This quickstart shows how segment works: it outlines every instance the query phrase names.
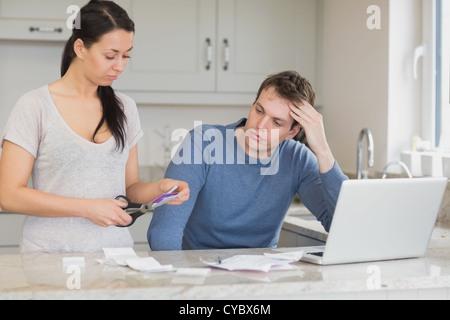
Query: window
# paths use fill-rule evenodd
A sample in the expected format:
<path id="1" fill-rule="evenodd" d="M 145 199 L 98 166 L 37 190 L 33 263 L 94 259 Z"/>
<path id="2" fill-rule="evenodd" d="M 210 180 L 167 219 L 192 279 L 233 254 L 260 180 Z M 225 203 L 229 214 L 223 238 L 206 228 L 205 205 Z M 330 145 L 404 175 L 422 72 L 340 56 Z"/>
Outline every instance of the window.
<path id="1" fill-rule="evenodd" d="M 436 147 L 442 147 L 445 151 L 450 151 L 450 1 L 444 0 L 436 0 L 436 17 L 435 21 L 436 29 L 436 87 L 435 91 L 436 103 L 436 120 L 435 131 Z"/>

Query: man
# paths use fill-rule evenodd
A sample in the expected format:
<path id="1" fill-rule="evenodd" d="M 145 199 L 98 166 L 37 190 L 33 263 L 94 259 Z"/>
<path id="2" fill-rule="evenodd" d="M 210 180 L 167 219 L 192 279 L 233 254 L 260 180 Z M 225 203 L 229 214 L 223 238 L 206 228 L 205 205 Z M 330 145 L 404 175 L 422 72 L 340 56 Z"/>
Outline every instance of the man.
<path id="1" fill-rule="evenodd" d="M 310 83 L 296 72 L 288 71 L 270 77 L 262 84 L 248 118 L 227 126 L 199 126 L 188 134 L 167 170 L 165 177 L 188 182 L 190 187 L 190 200 L 178 208 L 166 206 L 156 211 L 148 231 L 148 240 L 152 250 L 187 250 L 241 248 L 276 248 L 285 216 L 297 192 L 305 205 L 317 218 L 328 231 L 330 227 L 342 182 L 348 178 L 343 174 L 334 158 L 326 140 L 322 116 L 313 109 L 315 94 Z M 306 137 L 308 146 L 293 140 L 301 130 Z"/>

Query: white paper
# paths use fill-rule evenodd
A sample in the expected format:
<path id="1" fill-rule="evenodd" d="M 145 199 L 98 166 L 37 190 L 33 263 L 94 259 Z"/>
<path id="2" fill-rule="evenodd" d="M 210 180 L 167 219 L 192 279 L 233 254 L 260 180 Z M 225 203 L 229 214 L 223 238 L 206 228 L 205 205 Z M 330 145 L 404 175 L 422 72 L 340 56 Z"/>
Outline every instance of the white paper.
<path id="1" fill-rule="evenodd" d="M 138 258 L 128 259 L 127 262 L 128 266 L 133 269 L 137 271 L 144 272 L 148 272 L 146 273 L 153 272 L 155 273 L 160 272 L 166 272 L 173 271 L 173 268 L 174 269 L 172 265 L 166 265 L 162 266 L 158 261 L 151 257 L 146 257 L 148 258 Z"/>
<path id="2" fill-rule="evenodd" d="M 171 282 L 173 284 L 198 285 L 203 285 L 211 272 L 211 268 L 179 268 L 176 273 Z"/>
<path id="3" fill-rule="evenodd" d="M 282 270 L 291 269 L 290 263 L 298 262 L 301 258 L 303 254 L 303 250 L 298 252 L 276 254 L 254 255 L 237 255 L 221 261 L 208 262 L 201 259 L 202 262 L 211 267 L 223 269 L 230 271 L 254 271 L 267 272 L 277 270 Z"/>
<path id="4" fill-rule="evenodd" d="M 134 270 L 147 273 L 154 272 L 169 272 L 174 270 L 173 265 L 162 265 L 155 259 L 151 257 L 147 257 L 143 258 L 138 256 L 132 248 L 104 248 L 105 259 L 96 259 L 99 263 L 108 265 L 129 267 Z"/>
<path id="5" fill-rule="evenodd" d="M 103 251 L 105 255 L 105 259 L 103 261 L 104 264 L 113 265 L 123 266 L 127 266 L 128 265 L 126 261 L 129 259 L 132 259 L 137 257 L 137 255 L 133 249 L 131 248 L 104 248 Z"/>
<path id="6" fill-rule="evenodd" d="M 292 262 L 297 262 L 301 259 L 303 255 L 303 251 L 297 251 L 293 252 L 286 252 L 274 254 L 270 253 L 265 253 L 264 255 L 267 257 L 275 259 L 291 261 Z"/>

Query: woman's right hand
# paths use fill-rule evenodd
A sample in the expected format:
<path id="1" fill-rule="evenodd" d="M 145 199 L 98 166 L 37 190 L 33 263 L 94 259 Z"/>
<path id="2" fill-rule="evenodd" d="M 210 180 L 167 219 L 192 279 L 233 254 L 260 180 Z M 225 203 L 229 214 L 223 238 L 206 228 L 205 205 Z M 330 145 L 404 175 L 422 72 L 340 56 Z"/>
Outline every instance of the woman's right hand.
<path id="1" fill-rule="evenodd" d="M 128 204 L 125 202 L 113 199 L 93 199 L 91 200 L 86 200 L 86 213 L 85 218 L 89 219 L 94 223 L 102 227 L 106 227 L 122 225 L 125 226 L 129 225 L 132 221 L 132 217 L 121 208 Z"/>

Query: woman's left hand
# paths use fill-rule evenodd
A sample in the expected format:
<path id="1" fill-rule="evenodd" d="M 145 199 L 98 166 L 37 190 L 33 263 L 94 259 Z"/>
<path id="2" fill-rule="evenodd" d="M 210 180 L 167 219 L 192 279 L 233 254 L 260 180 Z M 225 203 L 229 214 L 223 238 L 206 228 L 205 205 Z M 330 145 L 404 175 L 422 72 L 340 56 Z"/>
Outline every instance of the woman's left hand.
<path id="1" fill-rule="evenodd" d="M 168 203 L 170 205 L 180 205 L 185 202 L 189 200 L 190 192 L 190 191 L 188 183 L 181 181 L 169 179 L 164 179 L 160 181 L 160 190 L 164 193 L 166 193 L 172 189 L 172 188 L 177 187 L 177 190 L 173 192 L 175 193 L 179 193 L 179 197 L 175 199 Z"/>

